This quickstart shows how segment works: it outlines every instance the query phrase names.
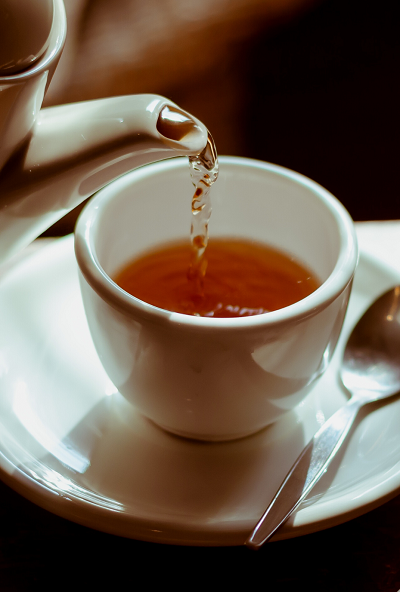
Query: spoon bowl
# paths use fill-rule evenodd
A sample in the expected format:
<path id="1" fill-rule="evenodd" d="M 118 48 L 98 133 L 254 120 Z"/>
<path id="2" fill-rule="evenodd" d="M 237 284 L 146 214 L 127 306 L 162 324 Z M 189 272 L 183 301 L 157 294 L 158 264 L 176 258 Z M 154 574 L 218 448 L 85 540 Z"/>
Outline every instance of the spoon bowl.
<path id="1" fill-rule="evenodd" d="M 367 390 L 375 393 L 378 399 L 400 391 L 400 286 L 390 290 L 378 298 L 360 319 L 349 338 L 344 354 L 341 371 L 341 379 L 345 387 L 356 395 L 359 390 Z"/>
<path id="2" fill-rule="evenodd" d="M 351 394 L 348 402 L 331 416 L 316 433 L 295 462 L 272 501 L 245 543 L 250 548 L 257 549 L 270 539 L 277 530 L 294 512 L 326 471 L 329 464 L 342 444 L 361 407 L 368 403 L 379 401 L 398 394 L 400 390 L 400 286 L 396 286 L 379 297 L 364 314 L 353 329 L 346 346 L 342 362 L 340 375 L 343 385 Z"/>

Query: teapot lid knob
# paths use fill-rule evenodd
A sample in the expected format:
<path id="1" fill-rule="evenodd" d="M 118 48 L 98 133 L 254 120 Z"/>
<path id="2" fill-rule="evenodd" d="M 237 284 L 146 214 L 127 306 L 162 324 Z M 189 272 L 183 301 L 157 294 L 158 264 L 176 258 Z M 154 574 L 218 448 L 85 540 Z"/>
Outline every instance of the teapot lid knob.
<path id="1" fill-rule="evenodd" d="M 43 54 L 47 50 L 53 19 L 53 0 L 0 0 L 0 76 L 12 75 L 19 73 L 33 65 Z"/>

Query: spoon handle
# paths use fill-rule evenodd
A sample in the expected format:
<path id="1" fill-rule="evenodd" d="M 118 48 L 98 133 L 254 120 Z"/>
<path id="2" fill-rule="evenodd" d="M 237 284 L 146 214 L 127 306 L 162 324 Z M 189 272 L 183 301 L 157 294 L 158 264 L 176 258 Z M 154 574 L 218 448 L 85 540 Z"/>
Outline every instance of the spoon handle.
<path id="1" fill-rule="evenodd" d="M 350 399 L 347 404 L 342 407 L 337 411 L 325 422 L 299 456 L 292 467 L 269 506 L 255 527 L 252 533 L 245 543 L 248 547 L 255 549 L 263 545 L 292 514 L 322 476 L 344 440 L 362 404 L 357 399 Z"/>

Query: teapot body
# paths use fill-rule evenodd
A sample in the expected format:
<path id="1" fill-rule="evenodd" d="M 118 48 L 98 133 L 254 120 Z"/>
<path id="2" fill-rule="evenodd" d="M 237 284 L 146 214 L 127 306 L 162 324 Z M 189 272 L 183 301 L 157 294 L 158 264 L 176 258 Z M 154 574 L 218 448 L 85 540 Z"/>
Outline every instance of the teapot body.
<path id="1" fill-rule="evenodd" d="M 47 48 L 38 61 L 33 64 L 31 68 L 26 69 L 21 72 L 5 76 L 0 76 L 0 171 L 13 152 L 26 141 L 35 123 L 46 92 L 58 63 L 65 43 L 67 28 L 65 8 L 62 0 L 53 0 L 53 21 L 48 41 Z"/>
<path id="2" fill-rule="evenodd" d="M 53 21 L 46 50 L 31 66 L 17 73 L 0 77 L 0 264 L 28 244 L 58 220 L 98 190 L 116 178 L 139 166 L 176 156 L 191 156 L 201 153 L 207 143 L 208 132 L 203 124 L 167 99 L 156 95 L 134 95 L 108 98 L 41 109 L 44 96 L 62 52 L 67 32 L 66 14 L 62 0 L 53 0 Z"/>

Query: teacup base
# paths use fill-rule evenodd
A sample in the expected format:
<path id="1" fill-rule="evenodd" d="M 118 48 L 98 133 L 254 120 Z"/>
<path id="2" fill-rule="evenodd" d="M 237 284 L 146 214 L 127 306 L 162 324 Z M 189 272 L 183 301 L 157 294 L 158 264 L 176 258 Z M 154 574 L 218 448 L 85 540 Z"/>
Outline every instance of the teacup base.
<path id="1" fill-rule="evenodd" d="M 148 420 L 152 423 L 159 428 L 160 428 L 168 433 L 181 438 L 188 440 L 203 442 L 228 442 L 242 439 L 253 435 L 266 429 L 271 423 L 264 426 L 255 430 L 246 431 L 242 433 L 228 434 L 221 435 L 209 434 L 195 434 L 188 432 L 172 429 L 166 426 L 157 423 L 152 420 Z"/>

